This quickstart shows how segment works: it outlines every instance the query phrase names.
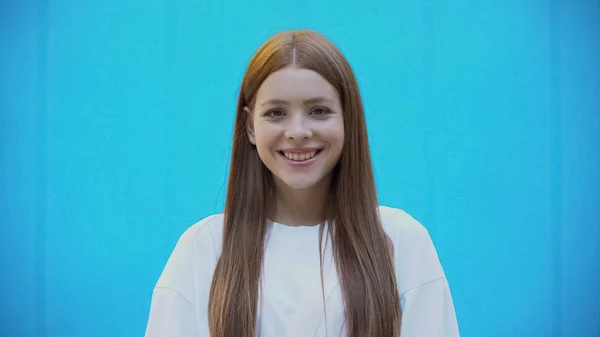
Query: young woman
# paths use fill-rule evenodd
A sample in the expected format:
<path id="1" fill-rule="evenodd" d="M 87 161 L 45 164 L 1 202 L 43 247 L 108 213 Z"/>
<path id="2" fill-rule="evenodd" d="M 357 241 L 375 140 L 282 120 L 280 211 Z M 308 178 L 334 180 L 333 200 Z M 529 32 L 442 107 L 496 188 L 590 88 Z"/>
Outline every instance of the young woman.
<path id="1" fill-rule="evenodd" d="M 253 56 L 243 78 L 236 113 L 229 181 L 224 212 L 206 218 L 190 227 L 180 238 L 154 289 L 146 336 L 151 337 L 296 337 L 319 336 L 380 337 L 454 337 L 459 335 L 454 308 L 447 280 L 427 230 L 403 210 L 378 206 L 361 97 L 353 72 L 341 52 L 327 39 L 313 30 L 279 32 L 265 42 Z"/>

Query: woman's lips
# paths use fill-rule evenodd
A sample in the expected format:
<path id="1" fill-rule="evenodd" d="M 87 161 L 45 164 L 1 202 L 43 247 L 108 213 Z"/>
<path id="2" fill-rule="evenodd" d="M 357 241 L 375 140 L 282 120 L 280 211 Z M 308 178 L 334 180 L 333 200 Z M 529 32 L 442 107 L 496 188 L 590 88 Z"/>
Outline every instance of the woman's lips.
<path id="1" fill-rule="evenodd" d="M 284 151 L 277 151 L 279 154 L 288 165 L 292 167 L 305 167 L 311 165 L 319 156 L 322 151 L 322 149 L 318 149 L 315 154 L 311 158 L 302 160 L 297 160 L 291 159 L 284 155 Z M 295 152 L 293 153 L 297 153 L 299 152 Z"/>

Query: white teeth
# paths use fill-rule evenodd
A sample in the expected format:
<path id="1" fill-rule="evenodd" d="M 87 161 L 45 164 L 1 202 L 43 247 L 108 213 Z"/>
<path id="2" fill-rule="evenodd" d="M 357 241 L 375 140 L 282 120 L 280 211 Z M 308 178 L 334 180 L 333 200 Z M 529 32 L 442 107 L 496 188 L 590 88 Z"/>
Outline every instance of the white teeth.
<path id="1" fill-rule="evenodd" d="M 297 153 L 283 152 L 284 156 L 291 160 L 298 161 L 304 161 L 310 159 L 315 156 L 316 152 L 317 151 L 311 151 L 313 152 L 301 153 Z"/>

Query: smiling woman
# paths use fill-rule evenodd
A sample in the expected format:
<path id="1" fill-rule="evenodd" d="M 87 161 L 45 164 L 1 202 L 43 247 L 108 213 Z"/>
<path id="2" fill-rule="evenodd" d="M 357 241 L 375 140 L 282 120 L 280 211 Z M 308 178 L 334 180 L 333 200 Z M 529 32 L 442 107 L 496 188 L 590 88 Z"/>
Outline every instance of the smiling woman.
<path id="1" fill-rule="evenodd" d="M 310 30 L 280 32 L 264 43 L 251 59 L 242 82 L 237 108 L 227 198 L 223 213 L 209 216 L 190 227 L 181 237 L 154 289 L 146 336 L 255 337 L 346 335 L 350 337 L 454 337 L 459 335 L 454 308 L 447 280 L 428 232 L 420 223 L 400 209 L 378 206 L 363 109 L 357 83 L 351 68 L 339 49 L 323 36 Z"/>
<path id="2" fill-rule="evenodd" d="M 332 172 L 340 157 L 344 141 L 344 130 L 343 117 L 340 99 L 334 87 L 315 71 L 291 65 L 269 75 L 260 87 L 256 95 L 256 110 L 248 106 L 243 109 L 248 116 L 247 129 L 250 142 L 255 145 L 261 160 L 273 175 L 275 188 L 279 195 L 283 194 L 294 199 L 294 191 L 302 191 L 312 203 L 305 206 L 313 212 L 303 212 L 302 217 L 311 216 L 314 224 L 322 220 L 323 215 L 317 213 L 323 206 L 314 204 L 325 200 L 331 181 Z M 287 223 L 305 219 L 281 219 L 286 216 L 279 214 L 274 216 L 273 220 Z M 296 203 L 291 198 L 287 202 Z"/>

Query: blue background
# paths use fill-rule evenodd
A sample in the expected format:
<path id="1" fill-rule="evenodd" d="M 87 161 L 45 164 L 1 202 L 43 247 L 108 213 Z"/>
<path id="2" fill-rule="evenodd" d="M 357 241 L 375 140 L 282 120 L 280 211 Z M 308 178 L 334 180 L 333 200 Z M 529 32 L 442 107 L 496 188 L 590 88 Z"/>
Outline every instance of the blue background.
<path id="1" fill-rule="evenodd" d="M 600 336 L 600 1 L 461 1 L 419 0 L 372 2 L 312 1 L 77 1 L 25 0 L 2 2 L 0 18 L 0 262 L 0 336 L 140 336 L 144 334 L 152 288 L 180 234 L 193 223 L 223 208 L 237 91 L 247 63 L 260 44 L 282 29 L 312 28 L 326 35 L 345 53 L 356 73 L 363 95 L 381 204 L 406 209 L 429 229 L 450 282 L 462 336 Z"/>

